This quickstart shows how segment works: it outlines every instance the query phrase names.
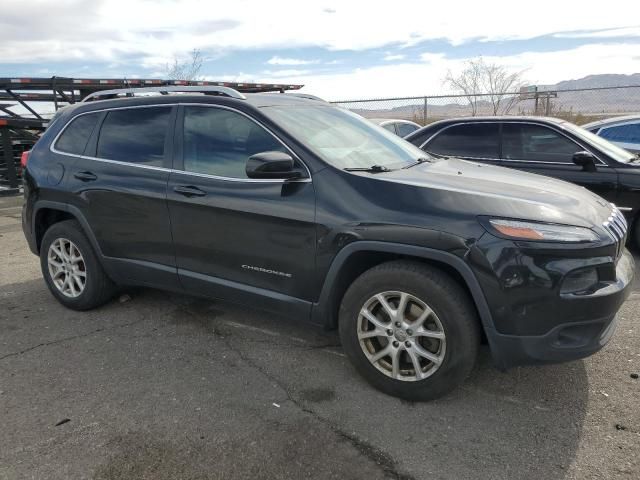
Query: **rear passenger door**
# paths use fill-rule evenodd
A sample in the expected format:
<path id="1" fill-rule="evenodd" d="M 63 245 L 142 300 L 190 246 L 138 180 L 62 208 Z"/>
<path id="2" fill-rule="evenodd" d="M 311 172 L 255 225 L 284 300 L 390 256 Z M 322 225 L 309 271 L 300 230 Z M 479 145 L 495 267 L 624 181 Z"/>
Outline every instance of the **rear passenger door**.
<path id="1" fill-rule="evenodd" d="M 500 144 L 499 123 L 493 122 L 477 122 L 456 124 L 446 127 L 429 139 L 422 149 L 430 153 L 446 156 L 450 156 L 497 165 L 501 164 L 499 149 Z"/>
<path id="2" fill-rule="evenodd" d="M 170 178 L 168 191 L 170 215 L 180 282 L 189 291 L 251 305 L 274 311 L 285 310 L 308 314 L 312 294 L 312 281 L 315 268 L 315 196 L 308 170 L 297 158 L 297 167 L 305 178 L 291 181 L 272 179 L 249 179 L 245 172 L 247 159 L 252 155 L 266 151 L 292 152 L 262 125 L 240 111 L 218 106 L 186 106 L 181 107 L 177 125 L 178 163 Z"/>
<path id="3" fill-rule="evenodd" d="M 172 133 L 177 108 L 170 105 L 111 109 L 103 112 L 82 156 L 73 165 L 70 177 L 70 184 L 73 194 L 72 203 L 81 210 L 96 237 L 108 268 L 123 283 L 131 282 L 176 289 L 178 285 L 167 206 L 166 191 L 172 159 Z M 59 148 L 65 137 L 64 131 L 55 147 Z"/>
<path id="4" fill-rule="evenodd" d="M 511 123 L 505 122 L 502 129 L 502 159 L 505 166 L 553 177 L 583 186 L 611 202 L 616 202 L 618 181 L 616 170 L 598 160 L 595 172 L 584 171 L 582 167 L 575 165 L 572 160 L 573 154 L 587 148 L 579 144 L 561 132 L 544 125 L 516 122 Z"/>

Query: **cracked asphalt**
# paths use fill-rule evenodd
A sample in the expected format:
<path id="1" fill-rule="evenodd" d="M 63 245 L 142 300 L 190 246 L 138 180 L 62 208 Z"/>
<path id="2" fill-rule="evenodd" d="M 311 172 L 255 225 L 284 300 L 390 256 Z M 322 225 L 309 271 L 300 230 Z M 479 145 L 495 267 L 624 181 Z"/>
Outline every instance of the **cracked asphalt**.
<path id="1" fill-rule="evenodd" d="M 83 313 L 66 310 L 51 297 L 40 275 L 38 260 L 28 250 L 20 228 L 19 199 L 0 199 L 0 479 L 301 479 L 382 479 L 640 479 L 640 380 L 631 377 L 640 370 L 640 282 L 621 311 L 618 329 L 611 343 L 597 355 L 584 360 L 553 366 L 518 368 L 503 374 L 492 367 L 486 346 L 470 379 L 460 388 L 443 399 L 428 403 L 407 403 L 374 391 L 357 375 L 341 351 L 337 336 L 290 320 L 239 307 L 150 290 L 132 290 L 100 309 Z"/>

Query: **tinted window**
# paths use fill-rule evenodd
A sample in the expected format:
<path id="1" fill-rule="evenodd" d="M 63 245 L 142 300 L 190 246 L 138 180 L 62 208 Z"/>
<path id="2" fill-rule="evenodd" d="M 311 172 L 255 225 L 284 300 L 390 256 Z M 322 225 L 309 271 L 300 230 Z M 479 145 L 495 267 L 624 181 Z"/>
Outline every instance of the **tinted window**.
<path id="1" fill-rule="evenodd" d="M 381 126 L 383 127 L 383 128 L 395 134 L 396 134 L 396 130 L 395 125 L 394 123 L 389 123 Z"/>
<path id="2" fill-rule="evenodd" d="M 84 153 L 86 146 L 101 113 L 94 113 L 79 116 L 72 120 L 68 126 L 64 130 L 55 145 L 56 149 L 63 152 L 80 155 Z"/>
<path id="3" fill-rule="evenodd" d="M 619 142 L 640 143 L 640 123 L 635 124 L 628 124 L 605 128 L 599 133 L 600 136 L 611 141 Z"/>
<path id="4" fill-rule="evenodd" d="M 415 126 L 410 124 L 404 123 L 400 123 L 396 124 L 397 131 L 399 136 L 404 137 L 415 131 L 418 127 Z"/>
<path id="5" fill-rule="evenodd" d="M 446 129 L 441 132 L 423 148 L 427 151 L 442 155 L 479 158 L 499 158 L 499 125 L 496 123 L 477 123 L 475 124 L 466 124 L 456 125 Z"/>
<path id="6" fill-rule="evenodd" d="M 247 159 L 254 154 L 267 151 L 286 151 L 283 145 L 261 126 L 239 113 L 217 108 L 201 107 L 185 107 L 184 120 L 184 169 L 193 172 L 233 178 L 247 178 L 245 171 Z"/>
<path id="7" fill-rule="evenodd" d="M 504 123 L 503 128 L 503 137 L 502 154 L 504 159 L 522 160 L 546 162 L 567 163 L 572 163 L 572 157 L 574 153 L 583 149 L 565 136 L 547 127 L 535 125 Z"/>
<path id="8" fill-rule="evenodd" d="M 140 164 L 163 166 L 165 140 L 171 108 L 166 107 L 153 107 L 149 108 L 140 108 L 109 111 L 102 125 L 98 142 L 97 156 L 102 158 Z"/>

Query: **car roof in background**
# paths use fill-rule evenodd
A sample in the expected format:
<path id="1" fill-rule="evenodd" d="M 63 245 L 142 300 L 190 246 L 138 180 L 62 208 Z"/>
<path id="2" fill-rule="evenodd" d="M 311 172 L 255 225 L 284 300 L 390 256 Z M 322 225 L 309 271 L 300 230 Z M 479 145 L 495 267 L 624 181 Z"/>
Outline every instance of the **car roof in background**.
<path id="1" fill-rule="evenodd" d="M 608 126 L 631 121 L 640 121 L 640 115 L 629 115 L 625 116 L 622 116 L 605 119 L 592 122 L 582 125 L 583 128 L 592 128 L 602 126 Z"/>
<path id="2" fill-rule="evenodd" d="M 453 124 L 464 123 L 506 122 L 523 122 L 523 121 L 535 123 L 561 125 L 569 123 L 565 120 L 553 117 L 535 116 L 525 116 L 503 115 L 501 116 L 485 116 L 463 117 L 457 117 L 444 119 L 432 122 L 404 137 L 408 141 L 423 134 L 426 131 L 439 129 Z"/>
<path id="3" fill-rule="evenodd" d="M 368 120 L 375 123 L 379 125 L 381 125 L 385 123 L 404 123 L 414 125 L 418 125 L 418 124 L 410 120 L 403 119 L 381 118 L 367 118 L 367 120 Z"/>

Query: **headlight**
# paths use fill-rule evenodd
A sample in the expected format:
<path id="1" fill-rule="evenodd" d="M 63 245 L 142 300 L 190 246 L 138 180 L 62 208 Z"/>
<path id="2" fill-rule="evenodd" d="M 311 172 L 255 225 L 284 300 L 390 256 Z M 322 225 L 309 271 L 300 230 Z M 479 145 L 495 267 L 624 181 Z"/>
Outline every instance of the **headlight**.
<path id="1" fill-rule="evenodd" d="M 586 242 L 597 241 L 599 238 L 595 232 L 587 228 L 574 226 L 550 224 L 512 220 L 500 219 L 489 219 L 488 223 L 502 236 L 509 238 L 518 240 L 537 241 L 572 242 Z"/>

